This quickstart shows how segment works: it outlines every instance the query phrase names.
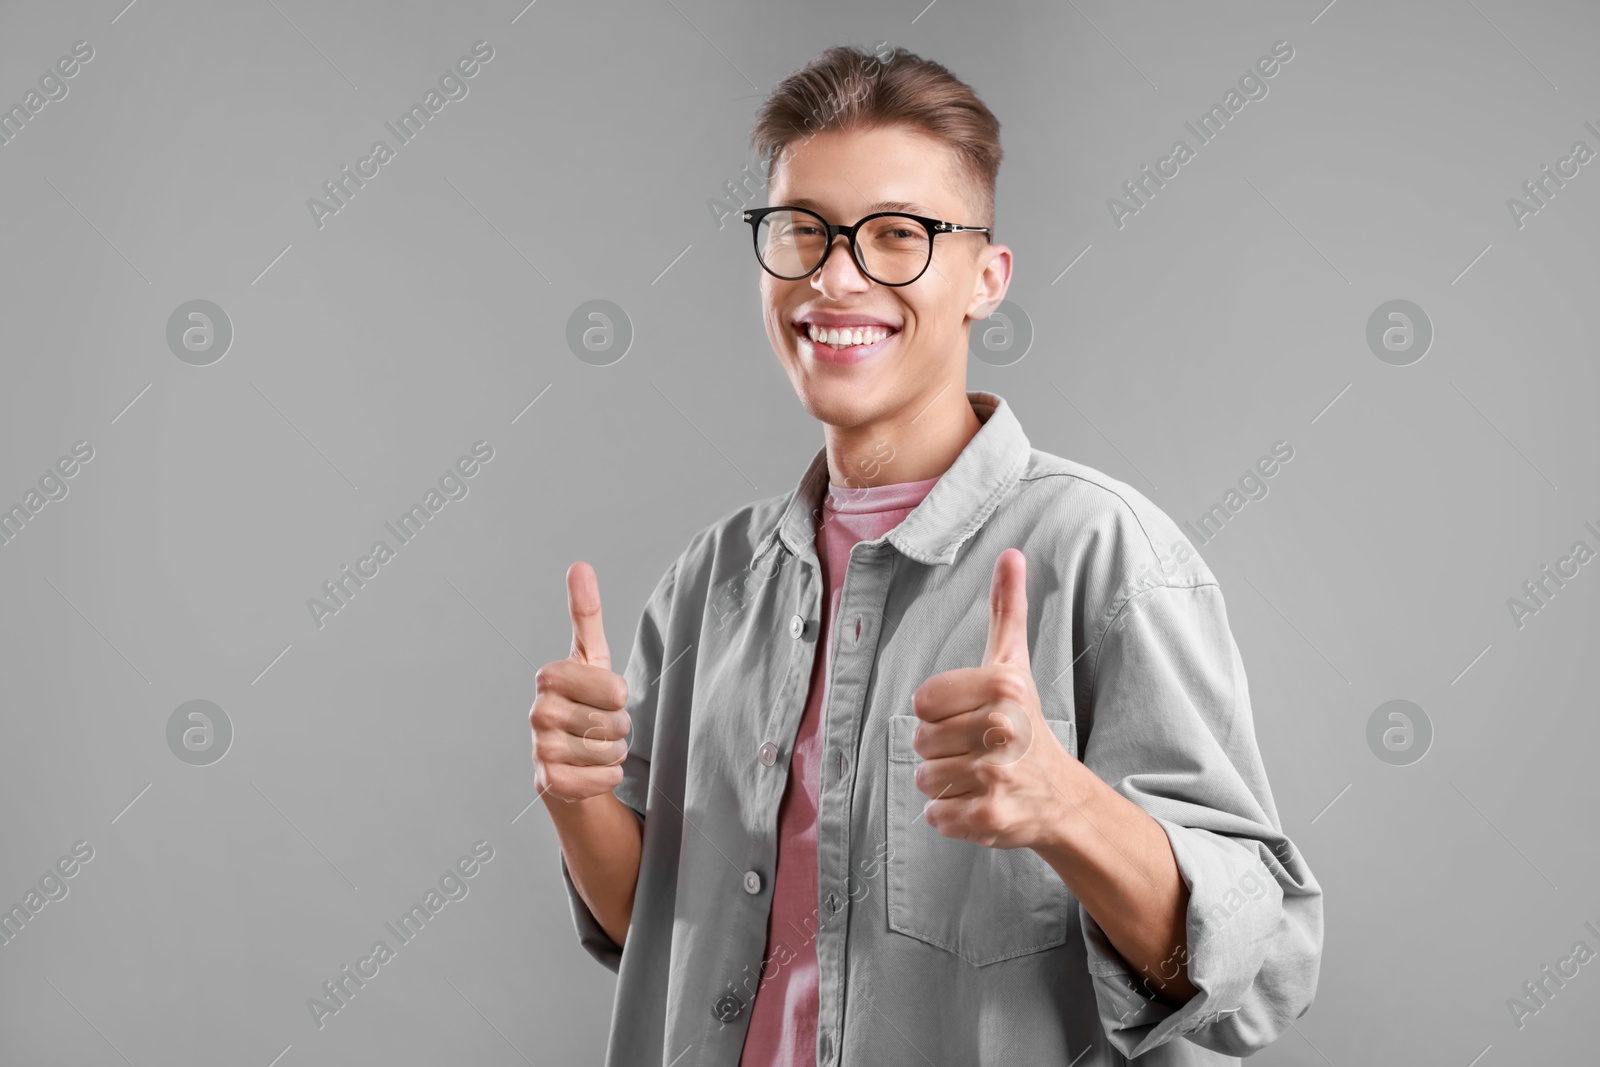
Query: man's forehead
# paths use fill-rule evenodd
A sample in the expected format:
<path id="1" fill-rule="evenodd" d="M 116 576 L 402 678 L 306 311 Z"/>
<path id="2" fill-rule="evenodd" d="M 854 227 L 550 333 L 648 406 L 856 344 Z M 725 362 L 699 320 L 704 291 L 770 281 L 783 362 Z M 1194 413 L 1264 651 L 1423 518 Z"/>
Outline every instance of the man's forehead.
<path id="1" fill-rule="evenodd" d="M 934 210 L 925 203 L 917 201 L 887 200 L 880 200 L 864 206 L 867 212 L 889 211 L 925 215 L 930 214 Z M 783 202 L 788 206 L 807 208 L 820 213 L 826 210 L 828 205 L 809 197 L 787 197 Z"/>
<path id="2" fill-rule="evenodd" d="M 850 208 L 863 212 L 892 211 L 941 216 L 965 201 L 966 193 L 958 158 L 950 147 L 921 131 L 906 127 L 882 127 L 864 130 L 828 131 L 787 147 L 780 155 L 769 190 L 771 202 L 809 208 L 826 216 L 830 210 Z M 899 140 L 899 152 L 885 143 Z"/>

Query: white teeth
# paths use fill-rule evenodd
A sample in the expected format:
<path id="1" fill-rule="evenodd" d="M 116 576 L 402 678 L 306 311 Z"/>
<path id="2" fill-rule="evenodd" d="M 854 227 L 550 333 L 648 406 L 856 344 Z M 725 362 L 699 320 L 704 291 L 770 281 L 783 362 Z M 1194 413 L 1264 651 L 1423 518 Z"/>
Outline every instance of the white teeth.
<path id="1" fill-rule="evenodd" d="M 875 343 L 887 337 L 890 332 L 887 328 L 875 326 L 836 328 L 838 327 L 822 328 L 807 322 L 806 329 L 808 338 L 815 343 L 825 343 L 836 348 L 840 348 Z"/>

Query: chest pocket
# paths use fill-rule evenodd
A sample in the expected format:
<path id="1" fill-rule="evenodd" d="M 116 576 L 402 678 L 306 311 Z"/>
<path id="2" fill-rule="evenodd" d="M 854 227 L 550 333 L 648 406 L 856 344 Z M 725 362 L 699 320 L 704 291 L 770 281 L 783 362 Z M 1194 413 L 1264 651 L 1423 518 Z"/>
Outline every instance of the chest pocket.
<path id="1" fill-rule="evenodd" d="M 890 716 L 888 737 L 887 836 L 892 849 L 887 864 L 886 904 L 890 929 L 933 945 L 980 966 L 1056 947 L 1066 942 L 1076 901 L 1062 880 L 1042 857 L 1029 848 L 997 849 L 942 835 L 921 817 L 928 799 L 915 785 L 915 768 L 920 759 L 912 747 L 912 736 L 920 720 L 914 715 Z M 1054 734 L 1070 754 L 1076 755 L 1075 723 L 1069 719 L 1048 719 Z"/>

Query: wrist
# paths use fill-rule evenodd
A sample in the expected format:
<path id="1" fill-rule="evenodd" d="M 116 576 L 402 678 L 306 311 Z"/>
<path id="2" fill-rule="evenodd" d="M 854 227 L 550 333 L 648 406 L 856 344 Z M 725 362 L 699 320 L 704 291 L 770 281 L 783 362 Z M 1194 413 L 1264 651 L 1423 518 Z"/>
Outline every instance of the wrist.
<path id="1" fill-rule="evenodd" d="M 1083 826 L 1095 801 L 1095 786 L 1103 786 L 1098 777 L 1078 760 L 1063 752 L 1056 767 L 1051 772 L 1051 803 L 1047 805 L 1040 825 L 1036 830 L 1031 847 L 1054 865 L 1067 860 L 1074 851 Z"/>

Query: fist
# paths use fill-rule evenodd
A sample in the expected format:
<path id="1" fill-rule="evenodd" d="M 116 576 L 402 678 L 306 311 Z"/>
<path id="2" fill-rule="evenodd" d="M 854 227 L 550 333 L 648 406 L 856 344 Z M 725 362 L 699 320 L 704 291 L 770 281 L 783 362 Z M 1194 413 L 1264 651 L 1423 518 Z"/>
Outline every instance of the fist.
<path id="1" fill-rule="evenodd" d="M 929 799 L 923 818 L 941 834 L 999 848 L 1027 847 L 1044 840 L 1066 798 L 1057 786 L 1072 759 L 1045 721 L 1029 659 L 1024 555 L 1010 547 L 998 556 L 992 578 L 988 638 L 981 665 L 942 672 L 928 679 L 913 694 L 913 710 L 921 721 L 913 735 L 913 749 L 920 758 L 914 775 L 917 786 Z"/>
<path id="2" fill-rule="evenodd" d="M 624 677 L 612 671 L 608 646 L 604 635 L 597 579 L 592 568 L 582 561 L 574 563 L 567 573 L 568 602 L 572 625 L 572 648 L 569 657 L 545 664 L 535 673 L 536 695 L 529 716 L 532 733 L 532 755 L 537 792 L 571 802 L 608 792 L 623 780 L 621 764 L 628 751 L 626 739 L 632 726 L 625 708 L 629 690 Z"/>

